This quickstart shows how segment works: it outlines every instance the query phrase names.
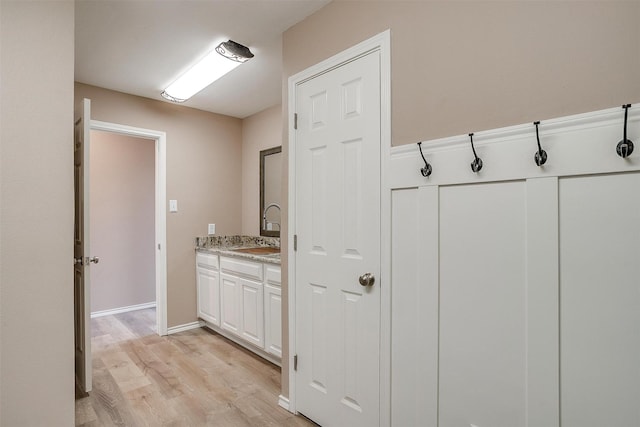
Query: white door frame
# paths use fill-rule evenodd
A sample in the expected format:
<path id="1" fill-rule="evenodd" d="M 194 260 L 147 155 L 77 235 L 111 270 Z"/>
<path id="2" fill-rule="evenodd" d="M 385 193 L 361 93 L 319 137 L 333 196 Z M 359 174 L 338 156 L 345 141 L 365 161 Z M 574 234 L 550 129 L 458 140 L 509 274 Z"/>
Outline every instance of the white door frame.
<path id="1" fill-rule="evenodd" d="M 288 115 L 289 119 L 288 140 L 288 181 L 289 185 L 288 196 L 288 288 L 289 352 L 288 357 L 289 365 L 289 396 L 288 409 L 296 414 L 296 381 L 293 359 L 296 352 L 295 332 L 296 328 L 295 307 L 296 286 L 295 282 L 296 272 L 294 245 L 294 236 L 296 232 L 296 218 L 295 214 L 296 200 L 296 135 L 293 118 L 296 111 L 296 90 L 297 86 L 319 75 L 330 71 L 373 51 L 380 51 L 380 73 L 381 89 L 380 94 L 381 178 L 381 261 L 381 295 L 380 378 L 380 422 L 382 426 L 390 424 L 390 347 L 391 343 L 390 306 L 390 191 L 386 183 L 391 144 L 391 86 L 390 29 L 381 33 L 288 78 Z"/>
<path id="2" fill-rule="evenodd" d="M 167 267 L 166 244 L 166 212 L 165 208 L 166 202 L 166 132 L 151 130 L 95 120 L 91 120 L 89 129 L 155 140 L 155 235 L 156 305 L 156 330 L 159 336 L 167 335 Z"/>

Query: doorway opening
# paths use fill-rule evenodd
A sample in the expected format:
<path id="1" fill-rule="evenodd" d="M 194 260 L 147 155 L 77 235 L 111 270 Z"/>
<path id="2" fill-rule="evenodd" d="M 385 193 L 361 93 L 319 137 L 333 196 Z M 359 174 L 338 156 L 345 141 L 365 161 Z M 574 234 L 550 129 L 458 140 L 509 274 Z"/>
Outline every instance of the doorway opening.
<path id="1" fill-rule="evenodd" d="M 92 151 L 90 164 L 91 176 L 98 179 L 90 183 L 91 189 L 96 189 L 96 200 L 91 199 L 91 232 L 96 234 L 91 242 L 92 253 L 103 257 L 110 256 L 110 267 L 101 271 L 99 263 L 91 272 L 92 289 L 91 317 L 121 313 L 135 310 L 155 308 L 155 332 L 161 336 L 167 334 L 166 271 L 166 136 L 163 132 L 92 120 L 90 124 Z M 98 169 L 94 175 L 94 165 Z"/>
<path id="2" fill-rule="evenodd" d="M 152 329 L 155 334 L 155 309 L 156 305 L 154 236 L 155 232 L 155 140 L 96 130 L 91 130 L 90 135 L 90 219 L 90 254 L 98 254 L 101 261 L 90 269 L 91 318 L 147 309 L 154 315 Z"/>

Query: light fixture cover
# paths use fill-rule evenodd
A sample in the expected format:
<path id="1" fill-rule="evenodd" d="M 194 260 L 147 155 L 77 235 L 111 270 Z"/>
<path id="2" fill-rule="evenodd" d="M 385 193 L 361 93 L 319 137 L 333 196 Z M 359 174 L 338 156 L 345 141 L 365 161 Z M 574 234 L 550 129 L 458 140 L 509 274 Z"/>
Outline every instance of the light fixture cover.
<path id="1" fill-rule="evenodd" d="M 174 102 L 180 103 L 185 101 L 218 79 L 254 56 L 247 47 L 230 40 L 221 43 L 213 50 L 166 88 L 161 94 L 164 98 Z"/>
<path id="2" fill-rule="evenodd" d="M 221 55 L 229 59 L 234 61 L 243 63 L 254 57 L 251 51 L 245 46 L 231 40 L 226 41 L 228 42 L 223 42 L 216 47 L 216 51 Z"/>

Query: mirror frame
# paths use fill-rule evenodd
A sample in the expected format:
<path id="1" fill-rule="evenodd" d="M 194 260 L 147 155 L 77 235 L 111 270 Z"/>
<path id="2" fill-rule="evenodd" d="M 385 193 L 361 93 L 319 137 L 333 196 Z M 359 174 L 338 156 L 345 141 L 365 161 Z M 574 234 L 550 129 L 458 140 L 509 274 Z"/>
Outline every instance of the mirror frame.
<path id="1" fill-rule="evenodd" d="M 264 193 L 265 171 L 265 157 L 271 155 L 283 152 L 282 151 L 282 146 L 279 146 L 268 149 L 260 151 L 260 193 L 259 224 L 260 236 L 273 237 L 280 237 L 280 228 L 276 231 L 272 230 L 267 230 L 263 229 L 262 218 L 265 206 Z M 280 210 L 280 226 L 281 228 L 282 217 L 282 213 Z M 281 206 L 282 202 L 281 200 L 278 204 Z"/>

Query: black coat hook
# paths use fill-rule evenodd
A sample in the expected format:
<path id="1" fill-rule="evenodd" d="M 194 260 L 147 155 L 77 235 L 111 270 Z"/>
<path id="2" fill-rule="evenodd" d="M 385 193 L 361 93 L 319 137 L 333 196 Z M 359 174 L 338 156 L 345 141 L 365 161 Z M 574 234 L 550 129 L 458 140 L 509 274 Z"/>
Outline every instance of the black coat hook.
<path id="1" fill-rule="evenodd" d="M 542 149 L 539 136 L 539 132 L 538 127 L 541 121 L 537 121 L 533 123 L 535 125 L 536 129 L 536 134 L 538 149 L 539 150 L 535 153 L 534 160 L 537 166 L 541 166 L 545 164 L 547 160 L 547 153 L 546 151 Z"/>
<path id="2" fill-rule="evenodd" d="M 627 126 L 628 110 L 631 106 L 631 104 L 627 104 L 622 106 L 625 111 L 624 120 L 624 124 L 623 139 L 617 144 L 616 151 L 620 157 L 625 158 L 632 154 L 634 149 L 634 145 L 632 141 L 627 138 Z"/>
<path id="3" fill-rule="evenodd" d="M 428 177 L 431 175 L 432 171 L 432 167 L 427 161 L 422 151 L 421 144 L 423 142 L 418 142 L 417 144 L 419 148 L 420 152 L 420 153 L 425 164 L 425 166 L 420 169 L 420 171 L 423 177 Z"/>
<path id="4" fill-rule="evenodd" d="M 474 146 L 473 139 L 473 133 L 469 133 L 471 144 L 472 150 L 474 155 L 474 159 L 471 164 L 471 168 L 474 173 L 477 173 L 482 169 L 483 165 L 482 159 L 477 156 Z"/>

